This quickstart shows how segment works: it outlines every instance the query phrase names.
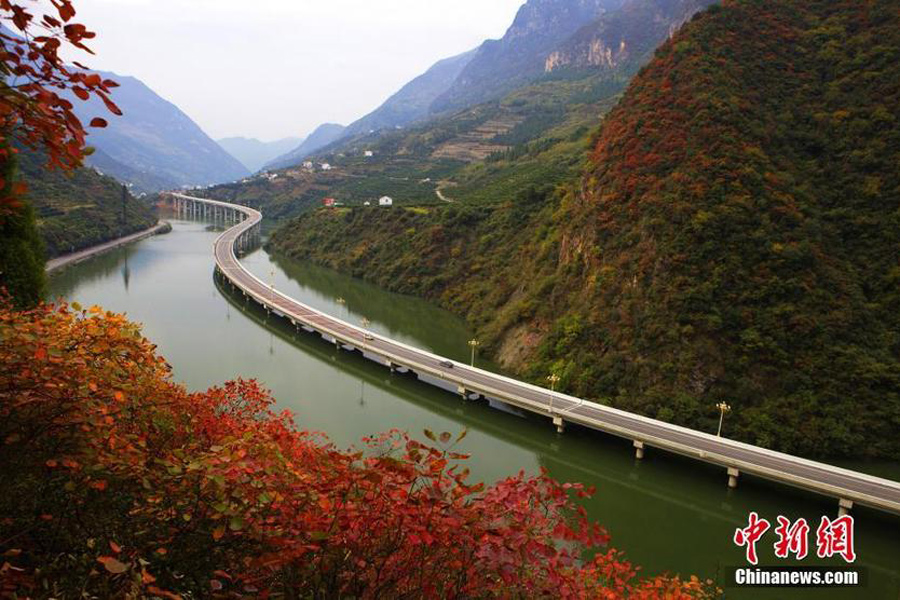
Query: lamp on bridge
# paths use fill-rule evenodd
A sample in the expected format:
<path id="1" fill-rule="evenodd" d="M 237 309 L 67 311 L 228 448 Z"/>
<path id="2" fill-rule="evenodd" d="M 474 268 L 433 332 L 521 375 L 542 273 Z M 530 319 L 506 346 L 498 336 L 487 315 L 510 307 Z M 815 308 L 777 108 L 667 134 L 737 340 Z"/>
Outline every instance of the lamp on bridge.
<path id="1" fill-rule="evenodd" d="M 341 318 L 344 318 L 345 316 L 346 300 L 342 297 L 337 297 L 335 302 L 341 306 Z"/>
<path id="2" fill-rule="evenodd" d="M 559 375 L 555 373 L 551 373 L 547 378 L 547 380 L 550 384 L 551 392 L 555 392 L 555 385 L 559 383 L 560 379 L 561 379 Z M 553 394 L 550 397 L 550 412 L 553 413 Z"/>
<path id="3" fill-rule="evenodd" d="M 723 401 L 717 404 L 716 406 L 720 411 L 720 418 L 718 427 L 717 436 L 720 437 L 725 413 L 730 412 L 732 407 Z"/>
<path id="4" fill-rule="evenodd" d="M 477 339 L 473 339 L 468 341 L 468 345 L 470 346 L 471 350 L 471 366 L 475 367 L 474 366 L 475 355 L 476 349 L 480 344 L 480 343 Z"/>

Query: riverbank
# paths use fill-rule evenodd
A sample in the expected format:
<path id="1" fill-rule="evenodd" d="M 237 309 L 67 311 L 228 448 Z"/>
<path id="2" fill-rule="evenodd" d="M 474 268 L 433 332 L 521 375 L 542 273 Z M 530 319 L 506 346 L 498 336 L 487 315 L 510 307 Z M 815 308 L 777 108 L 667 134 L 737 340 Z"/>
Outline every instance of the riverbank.
<path id="1" fill-rule="evenodd" d="M 78 251 L 48 260 L 44 270 L 49 274 L 97 255 L 130 243 L 136 242 L 151 236 L 171 231 L 171 225 L 166 221 L 159 221 L 152 227 L 139 232 L 122 237 Z"/>

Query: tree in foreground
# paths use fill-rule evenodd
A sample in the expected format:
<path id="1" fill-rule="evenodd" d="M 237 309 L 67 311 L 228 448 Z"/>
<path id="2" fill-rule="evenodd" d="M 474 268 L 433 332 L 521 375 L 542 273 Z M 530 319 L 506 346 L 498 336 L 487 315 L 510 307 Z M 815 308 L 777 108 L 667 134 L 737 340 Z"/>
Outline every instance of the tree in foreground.
<path id="1" fill-rule="evenodd" d="M 42 307 L 24 313 L 0 308 L 0 472 L 0 597 L 354 597 L 358 598 L 495 597 L 703 598 L 711 595 L 707 584 L 664 577 L 638 579 L 635 568 L 609 547 L 606 533 L 588 520 L 574 497 L 588 494 L 580 485 L 558 484 L 545 475 L 530 478 L 520 474 L 487 488 L 468 484 L 462 456 L 451 451 L 458 438 L 426 432 L 426 445 L 395 431 L 366 440 L 366 451 L 340 451 L 318 435 L 296 430 L 290 413 L 274 414 L 271 398 L 252 381 L 236 381 L 203 393 L 191 393 L 171 381 L 170 368 L 138 330 L 121 316 L 74 306 Z"/>
<path id="2" fill-rule="evenodd" d="M 74 112 L 74 104 L 64 95 L 67 91 L 83 101 L 96 97 L 102 100 L 110 112 L 121 116 L 121 110 L 110 100 L 110 92 L 117 85 L 77 63 L 74 67 L 66 64 L 58 54 L 65 46 L 91 53 L 85 42 L 96 36 L 83 25 L 73 22 L 75 11 L 71 0 L 50 0 L 45 14 L 36 14 L 33 9 L 42 6 L 38 3 L 0 0 L 0 287 L 6 288 L 19 306 L 34 306 L 43 295 L 44 261 L 43 249 L 38 237 L 32 208 L 24 201 L 25 183 L 17 182 L 14 140 L 46 155 L 50 166 L 70 170 L 80 166 L 85 154 L 86 129 Z M 97 116 L 89 125 L 93 127 L 105 127 L 108 122 Z"/>

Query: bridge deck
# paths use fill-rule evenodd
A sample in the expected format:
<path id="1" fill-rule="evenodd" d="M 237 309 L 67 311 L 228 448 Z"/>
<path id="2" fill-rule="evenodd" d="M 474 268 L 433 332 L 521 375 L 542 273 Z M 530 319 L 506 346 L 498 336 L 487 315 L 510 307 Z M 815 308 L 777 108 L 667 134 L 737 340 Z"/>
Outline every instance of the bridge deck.
<path id="1" fill-rule="evenodd" d="M 247 219 L 224 232 L 215 242 L 214 249 L 217 269 L 234 285 L 266 308 L 280 313 L 297 324 L 309 326 L 324 335 L 382 358 L 386 364 L 406 367 L 421 375 L 429 375 L 454 384 L 470 392 L 498 399 L 531 412 L 562 419 L 693 458 L 860 504 L 900 514 L 900 483 L 773 451 L 673 425 L 555 392 L 454 361 L 452 369 L 441 365 L 448 359 L 369 332 L 314 309 L 271 288 L 245 269 L 235 254 L 234 247 L 240 237 L 258 224 L 262 218 L 260 212 L 243 206 L 173 194 L 179 198 L 236 210 L 246 215 Z"/>

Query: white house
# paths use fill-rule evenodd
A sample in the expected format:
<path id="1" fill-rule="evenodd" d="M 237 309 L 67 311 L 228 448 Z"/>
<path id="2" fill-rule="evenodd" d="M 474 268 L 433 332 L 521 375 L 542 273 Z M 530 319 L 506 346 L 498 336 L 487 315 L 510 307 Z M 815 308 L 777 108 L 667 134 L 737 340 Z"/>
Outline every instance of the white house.
<path id="1" fill-rule="evenodd" d="M 324 171 L 328 171 L 332 170 L 332 166 L 328 163 L 322 163 L 321 165 L 320 163 L 320 168 Z"/>
<path id="2" fill-rule="evenodd" d="M 379 199 L 379 206 L 392 206 L 393 202 L 392 198 L 388 197 L 389 196 L 384 196 Z"/>
<path id="3" fill-rule="evenodd" d="M 374 156 L 374 152 L 370 150 L 366 150 L 364 153 L 364 156 L 368 158 L 369 158 Z"/>
<path id="4" fill-rule="evenodd" d="M 314 163 L 311 161 L 305 161 L 303 164 L 303 168 L 310 170 L 314 169 Z"/>

